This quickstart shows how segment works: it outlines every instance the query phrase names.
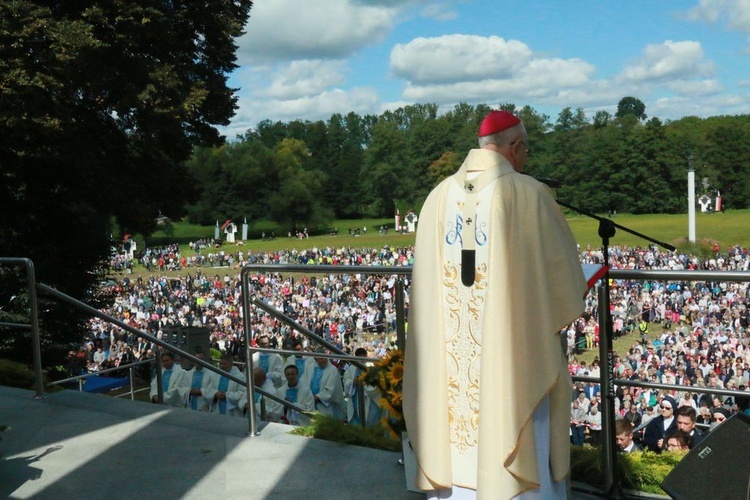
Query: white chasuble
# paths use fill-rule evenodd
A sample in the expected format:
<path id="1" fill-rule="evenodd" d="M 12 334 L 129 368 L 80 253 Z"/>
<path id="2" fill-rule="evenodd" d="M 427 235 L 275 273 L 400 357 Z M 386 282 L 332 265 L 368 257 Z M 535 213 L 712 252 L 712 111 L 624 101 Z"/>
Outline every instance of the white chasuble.
<path id="1" fill-rule="evenodd" d="M 451 184 L 446 207 L 444 234 L 444 262 L 442 288 L 443 313 L 448 389 L 448 406 L 450 430 L 451 458 L 453 469 L 453 484 L 476 489 L 476 471 L 479 425 L 480 375 L 483 312 L 487 285 L 487 236 L 489 216 L 495 177 L 485 178 L 468 175 L 464 185 Z M 462 251 L 473 251 L 474 279 L 472 286 L 462 286 Z"/>
<path id="2" fill-rule="evenodd" d="M 539 489 L 542 480 L 539 467 L 551 468 L 554 482 L 566 478 L 569 466 L 569 393 L 570 381 L 558 334 L 560 329 L 575 320 L 583 310 L 583 297 L 587 289 L 570 229 L 548 188 L 529 176 L 519 175 L 501 155 L 485 150 L 472 150 L 459 171 L 436 187 L 428 197 L 419 216 L 417 232 L 404 371 L 404 413 L 410 440 L 418 463 L 417 486 L 424 490 L 440 490 L 456 486 L 475 489 L 479 498 L 509 498 Z M 549 463 L 537 464 L 537 436 L 550 436 Z M 533 417 L 544 402 L 549 401 L 548 429 Z M 468 170 L 481 172 L 473 178 Z M 461 263 L 474 263 L 468 270 Z"/>

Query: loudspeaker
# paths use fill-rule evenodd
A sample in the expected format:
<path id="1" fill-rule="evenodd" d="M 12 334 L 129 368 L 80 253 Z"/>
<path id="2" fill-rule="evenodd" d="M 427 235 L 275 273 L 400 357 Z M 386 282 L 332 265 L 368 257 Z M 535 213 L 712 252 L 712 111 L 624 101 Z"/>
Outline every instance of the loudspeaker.
<path id="1" fill-rule="evenodd" d="M 739 412 L 725 421 L 708 434 L 698 445 L 687 454 L 663 481 L 661 485 L 662 489 L 675 499 L 718 498 L 724 500 L 747 500 L 750 496 L 750 417 Z"/>

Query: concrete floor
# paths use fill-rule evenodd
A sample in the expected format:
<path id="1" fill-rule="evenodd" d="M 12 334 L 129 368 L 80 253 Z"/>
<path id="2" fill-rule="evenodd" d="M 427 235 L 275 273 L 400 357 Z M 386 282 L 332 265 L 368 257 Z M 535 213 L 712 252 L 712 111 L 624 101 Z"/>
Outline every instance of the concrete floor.
<path id="1" fill-rule="evenodd" d="M 10 428 L 0 435 L 0 498 L 69 499 L 154 499 L 173 498 L 196 499 L 284 499 L 295 498 L 337 500 L 390 499 L 421 499 L 424 495 L 407 491 L 404 467 L 398 463 L 401 454 L 291 435 L 289 425 L 264 424 L 258 436 L 249 437 L 247 420 L 157 406 L 149 403 L 73 391 L 55 392 L 38 401 L 31 391 L 0 386 L 0 424 Z M 573 499 L 601 499 L 596 491 L 574 483 Z"/>
<path id="2" fill-rule="evenodd" d="M 247 437 L 247 420 L 161 407 L 151 404 L 71 391 L 52 393 L 42 400 L 35 400 L 33 392 L 0 386 L 0 424 L 11 427 L 0 435 L 0 498 L 149 499 L 173 498 L 274 499 L 288 498 L 353 499 L 373 498 L 394 499 L 416 499 L 424 496 L 407 491 L 403 466 L 397 464 L 401 454 L 289 435 L 289 426 L 269 423 L 256 437 Z"/>

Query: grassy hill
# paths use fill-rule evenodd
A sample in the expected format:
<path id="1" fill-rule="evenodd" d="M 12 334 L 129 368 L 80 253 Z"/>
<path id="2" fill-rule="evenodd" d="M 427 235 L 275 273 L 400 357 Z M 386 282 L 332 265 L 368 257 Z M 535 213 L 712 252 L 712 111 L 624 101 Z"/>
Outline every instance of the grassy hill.
<path id="1" fill-rule="evenodd" d="M 272 241 L 262 241 L 257 237 L 253 238 L 252 234 L 259 234 L 261 228 L 271 228 L 267 223 L 251 223 L 251 238 L 244 242 L 244 250 L 269 251 L 295 248 L 299 250 L 308 248 L 333 246 L 379 247 L 390 245 L 399 247 L 414 245 L 414 234 L 404 235 L 393 231 L 393 219 L 369 219 L 365 220 L 338 220 L 331 225 L 339 230 L 338 237 L 328 234 L 314 235 L 307 239 L 288 238 L 277 231 L 277 239 Z M 723 251 L 730 245 L 750 246 L 750 210 L 731 210 L 724 213 L 705 214 L 699 213 L 696 217 L 696 236 L 698 240 L 717 241 Z M 688 238 L 688 218 L 686 214 L 666 215 L 630 215 L 626 214 L 613 217 L 615 223 L 664 242 L 677 246 Z M 170 231 L 159 231 L 148 239 L 148 245 L 153 246 L 176 242 L 186 246 L 188 242 L 203 238 L 213 238 L 214 226 L 200 226 L 179 222 L 173 225 Z M 597 221 L 581 215 L 570 214 L 568 220 L 578 243 L 584 248 L 589 245 L 593 248 L 601 247 Z M 639 237 L 618 228 L 615 236 L 610 240 L 610 245 L 631 246 L 650 244 Z M 347 236 L 349 229 L 368 228 L 367 233 L 360 236 Z M 382 226 L 390 227 L 386 235 L 381 235 L 378 230 Z"/>

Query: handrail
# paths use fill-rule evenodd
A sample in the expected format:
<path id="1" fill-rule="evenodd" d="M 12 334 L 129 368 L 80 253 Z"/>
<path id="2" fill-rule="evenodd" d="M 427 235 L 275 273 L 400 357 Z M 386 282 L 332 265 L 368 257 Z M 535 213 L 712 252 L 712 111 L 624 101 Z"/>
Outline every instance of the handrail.
<path id="1" fill-rule="evenodd" d="M 411 274 L 412 267 L 365 266 L 297 265 L 282 264 L 276 265 L 261 264 L 255 265 L 251 264 L 243 267 L 241 272 L 242 282 L 244 317 L 249 318 L 249 306 L 251 302 L 278 319 L 283 315 L 256 298 L 250 300 L 247 279 L 249 273 L 255 271 L 274 273 L 285 271 L 289 272 L 342 274 L 351 273 L 406 276 Z M 750 281 L 750 271 L 739 271 L 645 270 L 611 269 L 608 276 L 612 279 L 624 279 L 678 281 L 725 281 L 746 282 Z M 724 390 L 720 391 L 700 387 L 686 386 L 670 386 L 666 384 L 653 384 L 667 388 L 681 390 L 689 388 L 690 392 L 699 392 L 735 395 L 738 393 Z M 600 379 L 592 379 L 602 384 L 616 383 L 620 385 L 653 385 L 649 383 L 643 383 L 621 379 L 611 379 L 611 375 L 602 370 Z M 607 425 L 603 427 L 605 435 L 603 438 L 614 445 L 614 425 Z M 307 336 L 310 332 L 292 320 L 281 320 L 300 327 L 293 327 Z M 245 322 L 245 329 L 248 348 L 248 354 L 251 350 L 250 341 L 249 322 Z M 403 327 L 403 314 L 398 318 L 399 336 L 400 341 Z M 251 435 L 255 430 L 254 421 L 251 421 Z M 610 470 L 606 473 L 614 476 L 614 470 Z M 614 483 L 614 477 L 610 477 L 608 483 Z M 603 446 L 602 453 L 607 452 Z M 398 293 L 403 293 L 401 288 Z"/>
<path id="2" fill-rule="evenodd" d="M 30 288 L 31 325 L 0 323 L 0 327 L 29 328 L 33 331 L 37 398 L 43 397 L 36 289 L 88 312 L 92 315 L 116 325 L 125 330 L 136 334 L 162 347 L 232 380 L 248 389 L 248 401 L 249 435 L 257 435 L 254 396 L 255 391 L 271 399 L 303 413 L 302 409 L 249 383 L 253 367 L 252 353 L 270 351 L 276 353 L 346 359 L 346 355 L 334 345 L 326 341 L 293 320 L 285 316 L 250 294 L 248 279 L 250 272 L 272 273 L 287 272 L 310 273 L 353 274 L 411 276 L 412 266 L 372 266 L 269 264 L 249 264 L 242 267 L 241 274 L 243 318 L 248 318 L 251 304 L 280 319 L 301 333 L 329 348 L 333 354 L 272 350 L 253 347 L 249 321 L 244 322 L 248 383 L 206 362 L 143 331 L 137 329 L 82 302 L 76 300 L 44 284 L 36 284 L 33 269 L 33 263 L 28 259 L 0 258 L 0 263 L 19 264 L 27 266 L 27 278 Z M 750 282 L 750 271 L 731 271 L 611 269 L 609 275 L 611 279 L 622 279 L 699 282 L 703 281 Z M 590 377 L 572 377 L 578 381 L 590 381 L 602 384 L 612 383 L 625 386 L 633 386 L 734 396 L 742 393 L 718 388 L 673 385 L 613 378 L 603 370 L 599 379 Z M 397 311 L 397 329 L 400 349 L 404 328 L 403 311 Z M 605 439 L 613 441 L 613 429 L 605 428 Z M 397 294 L 403 294 L 402 281 L 397 280 Z M 403 297 L 396 295 L 396 302 L 403 309 Z M 351 362 L 362 363 L 370 359 L 356 358 Z M 51 385 L 65 382 L 57 381 Z"/>
<path id="3" fill-rule="evenodd" d="M 255 296 L 251 297 L 248 280 L 250 273 L 258 271 L 277 273 L 281 271 L 286 271 L 306 273 L 310 272 L 336 274 L 353 274 L 410 276 L 412 271 L 411 266 L 394 266 L 330 265 L 310 265 L 288 264 L 271 265 L 267 264 L 246 264 L 241 270 L 241 279 L 243 318 L 250 318 L 250 305 L 260 308 L 273 317 L 285 323 L 309 338 L 321 344 L 338 355 L 320 356 L 339 358 L 346 356 L 343 350 L 312 332 L 308 329 L 270 306 Z M 253 369 L 252 353 L 261 349 L 252 346 L 252 334 L 249 321 L 243 321 L 243 327 L 244 331 L 248 372 L 251 373 Z M 254 384 L 247 384 L 250 425 L 250 436 L 258 436 L 257 425 L 255 419 Z M 360 415 L 364 415 L 364 398 L 362 394 L 363 388 L 361 384 L 357 384 L 359 407 Z M 404 338 L 405 332 L 403 326 L 403 310 L 399 316 L 397 310 L 397 318 L 401 320 L 397 334 L 400 341 Z M 361 368 L 366 369 L 361 358 L 350 361 Z M 403 297 L 396 297 L 396 304 L 403 304 Z M 398 293 L 403 293 L 403 286 L 397 286 Z M 399 349 L 403 349 L 403 343 L 399 343 Z"/>
<path id="4" fill-rule="evenodd" d="M 0 264 L 20 265 L 26 267 L 26 277 L 29 295 L 30 325 L 21 327 L 25 329 L 30 328 L 32 333 L 32 343 L 35 378 L 35 398 L 40 399 L 44 398 L 42 378 L 41 343 L 40 338 L 38 304 L 36 292 L 36 285 L 35 270 L 33 262 L 27 258 L 8 258 L 0 257 Z M 6 323 L 6 325 L 15 325 L 12 323 Z"/>
<path id="5" fill-rule="evenodd" d="M 611 279 L 635 279 L 643 281 L 653 279 L 665 281 L 689 281 L 693 282 L 710 281 L 721 281 L 744 282 L 750 281 L 750 271 L 716 271 L 694 270 L 649 270 L 619 269 L 613 268 L 609 270 Z"/>
<path id="6" fill-rule="evenodd" d="M 45 284 L 37 284 L 38 288 L 45 293 L 57 298 L 62 301 L 81 309 L 98 318 L 108 321 L 124 330 L 146 339 L 163 348 L 173 352 L 220 375 L 225 376 L 229 379 L 243 385 L 246 383 L 242 380 L 214 366 L 210 363 L 199 358 L 152 335 L 147 332 L 140 330 L 91 306 L 83 302 L 77 300 Z"/>
<path id="7" fill-rule="evenodd" d="M 80 380 L 99 375 L 116 371 L 120 371 L 126 368 L 147 364 L 155 363 L 155 359 L 147 359 L 145 360 L 141 360 L 114 367 L 78 375 L 47 383 L 48 386 L 61 385 L 66 383 Z"/>
<path id="8" fill-rule="evenodd" d="M 712 388 L 705 386 L 690 386 L 650 382 L 617 378 L 614 378 L 613 381 L 615 385 L 634 387 L 639 387 L 680 391 L 685 392 L 707 394 L 715 394 L 725 396 L 731 396 L 735 397 L 739 395 L 746 395 L 750 398 L 750 393 L 746 394 L 742 391 L 719 388 Z M 575 381 L 591 382 L 599 384 L 601 380 L 593 377 L 575 376 L 570 377 Z"/>
<path id="9" fill-rule="evenodd" d="M 0 328 L 16 329 L 31 330 L 33 327 L 29 324 L 22 323 L 4 322 L 0 322 Z"/>
<path id="10" fill-rule="evenodd" d="M 355 362 L 365 368 L 367 367 L 361 363 L 380 361 L 383 358 L 366 358 L 342 354 L 317 352 L 289 350 L 269 348 L 254 347 L 253 350 L 259 352 L 272 353 L 291 356 L 292 355 L 299 355 L 341 360 Z"/>
<path id="11" fill-rule="evenodd" d="M 133 327 L 89 305 L 75 299 L 45 284 L 37 284 L 40 290 L 64 302 L 79 308 L 94 316 L 109 322 L 129 332 L 147 339 L 163 348 L 173 352 L 220 375 L 236 382 L 243 387 L 254 387 L 254 385 L 232 375 L 193 355 L 157 338 L 146 332 Z M 260 394 L 304 414 L 310 414 L 307 411 L 260 388 L 255 388 Z M 295 351 L 296 354 L 315 356 L 329 356 L 318 353 L 300 353 Z M 162 401 L 162 384 L 157 383 L 157 389 L 159 393 L 159 400 Z M 254 399 L 248 399 L 248 405 L 254 412 Z M 142 362 L 154 362 L 159 363 L 159 356 L 152 360 L 146 360 Z M 96 374 L 92 373 L 71 378 L 83 378 Z M 249 370 L 248 380 L 252 380 L 252 371 Z M 161 371 L 157 369 L 157 377 Z M 57 385 L 64 381 L 56 381 Z M 248 414 L 255 413 L 248 410 Z M 115 370 L 121 368 L 116 366 Z"/>

